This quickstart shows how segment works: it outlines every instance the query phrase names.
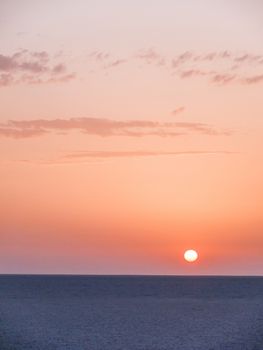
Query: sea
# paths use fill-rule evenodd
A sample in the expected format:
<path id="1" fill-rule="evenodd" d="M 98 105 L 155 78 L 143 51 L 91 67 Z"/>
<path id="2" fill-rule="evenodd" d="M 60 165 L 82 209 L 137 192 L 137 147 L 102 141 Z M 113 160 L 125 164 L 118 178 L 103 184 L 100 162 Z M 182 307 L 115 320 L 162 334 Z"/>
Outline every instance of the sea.
<path id="1" fill-rule="evenodd" d="M 144 350 L 263 350 L 263 277 L 157 276 L 91 276 L 49 275 L 0 275 L 0 350 Z"/>

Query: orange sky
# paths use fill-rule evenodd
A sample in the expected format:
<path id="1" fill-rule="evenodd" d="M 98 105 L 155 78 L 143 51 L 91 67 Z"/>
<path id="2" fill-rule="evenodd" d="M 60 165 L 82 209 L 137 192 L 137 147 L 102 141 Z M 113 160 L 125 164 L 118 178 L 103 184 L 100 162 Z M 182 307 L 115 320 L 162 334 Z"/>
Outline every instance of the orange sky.
<path id="1" fill-rule="evenodd" d="M 214 0 L 159 1 L 81 0 L 26 1 L 5 0 L 0 3 L 0 34 L 1 40 L 0 63 L 0 273 L 217 274 L 262 274 L 263 266 L 263 164 L 263 120 L 263 48 L 262 41 L 263 27 L 259 15 L 263 9 L 260 1 Z M 189 248 L 197 249 L 200 257 L 196 263 L 189 265 L 183 261 L 183 252 Z"/>

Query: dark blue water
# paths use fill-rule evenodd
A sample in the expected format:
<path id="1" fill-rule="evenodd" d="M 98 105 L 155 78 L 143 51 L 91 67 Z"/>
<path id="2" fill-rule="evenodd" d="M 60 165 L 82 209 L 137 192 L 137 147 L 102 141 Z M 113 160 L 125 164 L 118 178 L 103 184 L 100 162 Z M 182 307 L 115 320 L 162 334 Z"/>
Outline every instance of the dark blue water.
<path id="1" fill-rule="evenodd" d="M 66 349 L 79 350 L 193 350 L 263 350 L 263 277 L 200 277 L 100 276 L 0 276 L 0 350 L 21 349 L 62 350 Z"/>

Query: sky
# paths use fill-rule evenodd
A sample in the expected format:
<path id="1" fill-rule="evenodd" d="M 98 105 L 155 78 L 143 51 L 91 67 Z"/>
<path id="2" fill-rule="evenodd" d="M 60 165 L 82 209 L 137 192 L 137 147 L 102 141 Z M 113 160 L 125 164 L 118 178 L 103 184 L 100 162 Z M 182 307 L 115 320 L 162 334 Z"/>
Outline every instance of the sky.
<path id="1" fill-rule="evenodd" d="M 263 275 L 263 146 L 263 26 L 261 17 L 263 5 L 261 0 L 50 0 L 0 0 L 0 273 L 139 274 L 206 275 Z M 199 259 L 191 265 L 183 260 L 185 249 L 198 250 Z"/>

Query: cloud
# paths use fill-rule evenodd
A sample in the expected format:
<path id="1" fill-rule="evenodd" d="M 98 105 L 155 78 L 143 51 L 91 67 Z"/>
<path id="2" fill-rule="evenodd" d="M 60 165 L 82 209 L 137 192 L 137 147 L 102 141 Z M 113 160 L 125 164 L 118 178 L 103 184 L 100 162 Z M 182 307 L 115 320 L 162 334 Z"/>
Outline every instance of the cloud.
<path id="1" fill-rule="evenodd" d="M 108 68 L 110 68 L 116 67 L 123 64 L 127 62 L 127 60 L 125 59 L 116 59 L 118 60 L 113 60 L 115 61 L 111 62 L 105 66 L 106 70 Z"/>
<path id="2" fill-rule="evenodd" d="M 208 74 L 207 72 L 199 70 L 200 69 L 191 69 L 189 70 L 185 70 L 181 72 L 179 72 L 179 75 L 182 79 L 189 78 L 197 76 L 204 76 Z"/>
<path id="3" fill-rule="evenodd" d="M 39 136 L 46 133 L 78 131 L 88 135 L 93 135 L 103 137 L 117 136 L 140 137 L 148 136 L 169 137 L 192 134 L 213 135 L 229 135 L 233 132 L 231 130 L 219 129 L 211 125 L 205 123 L 189 122 L 162 122 L 146 120 L 125 120 L 127 121 L 97 118 L 72 118 L 70 119 L 59 119 L 47 120 L 43 119 L 29 120 L 11 120 L 4 124 L 0 124 L 0 136 L 4 136 L 18 138 Z"/>
<path id="4" fill-rule="evenodd" d="M 200 77 L 205 77 L 210 78 L 210 81 L 219 85 L 224 85 L 232 83 L 238 83 L 255 84 L 263 82 L 263 74 L 258 74 L 248 77 L 244 77 L 243 68 L 244 68 L 248 71 L 262 70 L 263 59 L 263 55 L 256 55 L 247 53 L 243 54 L 238 54 L 227 51 L 216 52 L 216 51 L 205 54 L 198 54 L 188 51 L 171 59 L 171 68 L 174 74 L 178 75 L 181 79 Z M 235 74 L 232 73 L 234 68 Z"/>
<path id="5" fill-rule="evenodd" d="M 263 62 L 263 55 L 255 55 L 246 53 L 246 54 L 236 56 L 235 58 L 234 56 L 234 61 L 236 62 L 240 62 L 257 63 L 262 64 Z"/>
<path id="6" fill-rule="evenodd" d="M 8 72 L 13 70 L 17 68 L 17 64 L 13 58 L 8 56 L 5 56 L 0 54 L 0 71 L 8 71 Z"/>
<path id="7" fill-rule="evenodd" d="M 55 82 L 67 82 L 71 81 L 71 80 L 76 78 L 76 73 L 70 73 L 68 74 L 62 75 L 58 77 L 51 77 L 48 81 L 47 79 L 47 83 L 53 82 L 57 83 Z"/>
<path id="8" fill-rule="evenodd" d="M 214 83 L 223 84 L 221 85 L 227 84 L 233 81 L 236 77 L 236 75 L 226 74 L 216 74 L 212 77 L 211 81 Z"/>
<path id="9" fill-rule="evenodd" d="M 166 60 L 164 56 L 163 56 L 159 53 L 153 48 L 149 48 L 147 49 L 143 49 L 134 55 L 135 59 L 138 59 L 142 61 L 147 64 L 151 65 L 160 66 L 165 66 L 166 64 Z"/>
<path id="10" fill-rule="evenodd" d="M 6 86 L 10 85 L 13 81 L 13 76 L 9 73 L 2 73 L 4 74 L 0 74 L 0 86 Z"/>
<path id="11" fill-rule="evenodd" d="M 37 136 L 41 136 L 46 133 L 46 131 L 42 129 L 20 129 L 8 128 L 4 128 L 0 127 L 0 136 L 9 138 L 20 139 L 29 138 Z"/>
<path id="12" fill-rule="evenodd" d="M 134 64 L 134 60 L 139 60 L 146 65 L 165 68 L 164 71 L 169 73 L 182 79 L 188 79 L 203 78 L 212 83 L 221 86 L 232 83 L 255 84 L 263 82 L 260 76 L 262 71 L 263 55 L 259 54 L 254 54 L 246 52 L 232 52 L 227 50 L 204 52 L 200 53 L 192 51 L 185 51 L 176 55 L 164 55 L 154 48 L 149 48 L 142 49 L 136 53 L 125 58 L 115 57 L 103 51 L 95 51 L 90 55 L 97 63 L 102 64 L 102 69 L 111 68 L 124 63 Z M 244 70 L 252 75 L 248 78 L 244 76 Z M 233 76 L 233 70 L 235 70 L 235 74 Z"/>
<path id="13" fill-rule="evenodd" d="M 22 50 L 17 52 L 11 56 L 0 55 L 0 71 L 11 72 L 16 71 L 28 71 L 33 73 L 37 73 L 45 71 L 49 69 L 47 65 L 48 60 L 49 60 L 47 52 L 33 52 L 31 53 L 26 50 Z"/>
<path id="14" fill-rule="evenodd" d="M 116 158 L 137 157 L 161 156 L 168 156 L 187 155 L 191 155 L 214 154 L 229 154 L 232 152 L 224 151 L 144 151 L 138 150 L 140 151 L 87 151 L 73 152 L 65 155 L 60 159 L 69 159 L 92 158 Z"/>
<path id="15" fill-rule="evenodd" d="M 60 62 L 56 62 L 56 59 L 52 58 L 46 51 L 32 52 L 24 49 L 14 53 L 13 55 L 4 55 L 0 54 L 0 86 L 6 86 L 14 84 L 37 84 L 57 82 L 66 82 L 74 78 L 75 74 L 71 72 L 67 72 L 67 68 L 65 64 Z"/>
<path id="16" fill-rule="evenodd" d="M 221 151 L 214 150 L 214 151 L 201 150 L 201 151 L 192 150 L 180 151 L 147 151 L 143 150 L 127 151 L 110 151 L 101 150 L 97 151 L 76 151 L 69 153 L 63 155 L 57 158 L 53 159 L 48 159 L 32 160 L 24 159 L 16 161 L 17 162 L 29 164 L 50 165 L 63 165 L 79 163 L 84 163 L 88 161 L 99 160 L 113 159 L 130 158 L 153 157 L 172 156 L 183 156 L 222 155 L 227 155 L 236 154 L 236 152 L 226 151 L 225 150 Z"/>
<path id="17" fill-rule="evenodd" d="M 242 82 L 246 84 L 255 84 L 263 82 L 263 74 L 259 74 L 261 75 L 256 75 L 244 78 L 243 80 L 242 78 Z"/>
<path id="18" fill-rule="evenodd" d="M 66 72 L 66 66 L 64 64 L 60 63 L 56 65 L 52 68 L 52 72 L 55 74 L 58 74 Z"/>
<path id="19" fill-rule="evenodd" d="M 134 56 L 145 61 L 148 63 L 154 62 L 158 60 L 162 59 L 162 57 L 156 50 L 152 48 L 148 48 L 148 49 L 139 50 L 141 51 Z"/>
<path id="20" fill-rule="evenodd" d="M 110 58 L 110 54 L 106 52 L 100 51 L 94 51 L 90 53 L 89 56 L 91 58 L 97 62 L 103 62 L 109 59 Z"/>
<path id="21" fill-rule="evenodd" d="M 172 58 L 171 63 L 172 68 L 177 68 L 182 65 L 189 61 L 191 61 L 193 59 L 194 55 L 192 52 L 188 51 L 185 52 L 176 56 Z"/>
<path id="22" fill-rule="evenodd" d="M 172 112 L 173 115 L 177 115 L 184 112 L 185 111 L 185 107 L 184 106 L 180 106 L 180 107 L 175 108 Z"/>

